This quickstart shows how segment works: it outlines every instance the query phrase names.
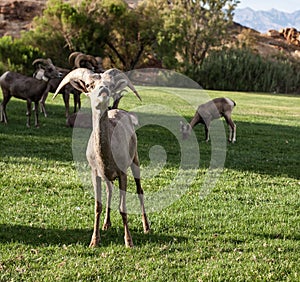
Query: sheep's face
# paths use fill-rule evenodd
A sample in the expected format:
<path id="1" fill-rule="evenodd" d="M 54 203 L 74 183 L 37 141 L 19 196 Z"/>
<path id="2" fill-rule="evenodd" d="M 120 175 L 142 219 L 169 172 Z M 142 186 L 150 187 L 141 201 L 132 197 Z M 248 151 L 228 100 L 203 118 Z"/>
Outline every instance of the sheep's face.
<path id="1" fill-rule="evenodd" d="M 42 80 L 47 81 L 50 79 L 54 78 L 58 78 L 62 77 L 62 73 L 57 70 L 53 64 L 48 64 L 50 65 L 42 66 L 37 70 L 33 76 L 34 77 L 39 80 Z"/>
<path id="2" fill-rule="evenodd" d="M 190 124 L 185 124 L 182 122 L 180 122 L 180 131 L 182 135 L 182 139 L 184 140 L 188 139 L 191 133 L 192 128 L 191 128 Z"/>
<path id="3" fill-rule="evenodd" d="M 44 67 L 44 77 L 48 78 L 49 79 L 54 78 L 58 78 L 62 77 L 62 73 L 57 70 L 55 66 L 51 63 L 50 63 Z"/>
<path id="4" fill-rule="evenodd" d="M 91 99 L 91 104 L 95 109 L 102 110 L 108 108 L 110 99 L 113 95 L 113 90 L 112 92 L 113 87 L 112 85 L 114 84 L 113 77 L 109 76 L 105 76 L 104 78 L 102 75 L 101 79 L 98 78 L 92 81 L 90 85 L 88 85 L 89 94 L 88 92 L 87 94 Z"/>

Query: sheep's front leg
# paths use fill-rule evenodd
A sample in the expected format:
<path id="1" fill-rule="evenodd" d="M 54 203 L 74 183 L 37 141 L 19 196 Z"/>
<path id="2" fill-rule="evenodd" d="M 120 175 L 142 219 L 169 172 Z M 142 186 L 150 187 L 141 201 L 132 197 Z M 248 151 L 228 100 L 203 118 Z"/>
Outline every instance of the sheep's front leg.
<path id="1" fill-rule="evenodd" d="M 205 123 L 205 141 L 208 142 L 209 140 L 209 125 L 206 125 Z"/>
<path id="2" fill-rule="evenodd" d="M 127 212 L 126 203 L 126 199 L 127 179 L 127 175 L 123 173 L 119 178 L 120 198 L 120 213 L 122 217 L 124 228 L 124 234 L 125 232 L 124 238 L 126 247 L 133 247 L 133 243 L 132 238 L 128 227 Z"/>
<path id="3" fill-rule="evenodd" d="M 69 104 L 70 94 L 68 92 L 64 92 L 66 93 L 63 93 L 63 98 L 65 106 L 65 115 L 67 119 L 69 115 Z"/>
<path id="4" fill-rule="evenodd" d="M 30 128 L 30 124 L 31 110 L 31 100 L 27 100 L 27 113 L 26 111 L 27 121 L 26 125 L 29 129 Z"/>
<path id="5" fill-rule="evenodd" d="M 79 111 L 81 107 L 81 103 L 80 94 L 76 94 L 78 93 L 74 94 L 73 93 L 74 105 L 74 113 L 77 112 L 77 107 L 78 105 L 78 109 Z"/>
<path id="6" fill-rule="evenodd" d="M 99 228 L 100 224 L 100 218 L 102 210 L 101 190 L 101 178 L 98 176 L 97 175 L 96 171 L 92 171 L 92 177 L 94 189 L 95 208 L 95 212 L 94 227 L 93 233 L 89 247 L 95 247 L 99 244 L 100 240 L 100 232 Z"/>
<path id="7" fill-rule="evenodd" d="M 102 229 L 103 230 L 108 230 L 111 226 L 110 214 L 111 208 L 110 209 L 111 203 L 111 202 L 113 186 L 112 182 L 108 181 L 107 180 L 106 185 L 107 200 L 106 205 L 106 211 L 104 223 Z"/>
<path id="8" fill-rule="evenodd" d="M 35 112 L 34 110 L 35 114 L 35 127 L 39 128 L 37 127 L 39 127 L 38 112 L 38 102 L 35 102 Z"/>
<path id="9" fill-rule="evenodd" d="M 48 96 L 48 92 L 45 92 L 39 102 L 40 108 L 40 112 L 44 114 L 45 117 L 47 117 L 47 113 L 45 107 L 45 102 Z"/>

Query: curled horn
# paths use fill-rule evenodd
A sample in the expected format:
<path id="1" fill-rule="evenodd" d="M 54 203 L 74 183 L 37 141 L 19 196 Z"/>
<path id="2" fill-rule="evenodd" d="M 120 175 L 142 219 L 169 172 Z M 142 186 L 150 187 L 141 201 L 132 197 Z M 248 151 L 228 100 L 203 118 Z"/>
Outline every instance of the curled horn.
<path id="1" fill-rule="evenodd" d="M 137 91 L 130 80 L 129 79 L 124 73 L 119 70 L 114 68 L 115 69 L 110 69 L 104 72 L 103 75 L 107 74 L 113 76 L 116 82 L 114 88 L 115 93 L 116 91 L 121 90 L 127 86 L 131 89 L 140 101 L 141 101 L 141 98 Z"/>
<path id="2" fill-rule="evenodd" d="M 74 65 L 76 68 L 80 68 L 82 67 L 81 64 L 83 61 L 86 61 L 92 65 L 92 67 L 98 66 L 97 65 L 97 61 L 94 56 L 90 55 L 87 55 L 82 53 L 77 55 L 74 61 Z"/>
<path id="3" fill-rule="evenodd" d="M 59 92 L 66 84 L 71 83 L 72 85 L 73 86 L 79 90 L 79 91 L 88 92 L 85 87 L 85 82 L 89 80 L 93 74 L 95 73 L 90 70 L 85 68 L 80 68 L 76 69 L 67 74 L 60 83 L 55 92 L 53 99 L 57 96 Z M 73 82 L 79 82 L 77 85 L 73 84 Z"/>
<path id="4" fill-rule="evenodd" d="M 72 52 L 69 56 L 68 60 L 70 65 L 73 67 L 74 65 L 75 60 L 78 55 L 83 54 L 84 53 L 78 52 Z"/>
<path id="5" fill-rule="evenodd" d="M 34 60 L 32 64 L 33 65 L 40 64 L 47 65 L 52 64 L 51 58 L 50 60 L 49 58 L 47 59 L 37 58 L 39 59 Z"/>

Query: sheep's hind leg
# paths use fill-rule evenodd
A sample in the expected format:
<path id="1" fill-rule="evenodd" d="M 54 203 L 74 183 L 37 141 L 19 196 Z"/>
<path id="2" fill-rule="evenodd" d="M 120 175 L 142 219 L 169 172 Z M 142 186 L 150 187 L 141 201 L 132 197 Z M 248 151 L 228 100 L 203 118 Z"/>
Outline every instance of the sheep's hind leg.
<path id="1" fill-rule="evenodd" d="M 131 169 L 135 180 L 137 191 L 138 196 L 139 198 L 141 209 L 142 214 L 142 218 L 144 233 L 148 233 L 150 231 L 150 227 L 147 216 L 144 204 L 144 194 L 143 190 L 141 186 L 140 175 L 140 170 L 138 158 L 136 155 L 133 160 L 133 164 L 131 165 Z"/>
<path id="2" fill-rule="evenodd" d="M 112 182 L 108 181 L 107 180 L 106 185 L 107 200 L 106 205 L 106 211 L 104 223 L 102 229 L 103 230 L 108 230 L 111 226 L 110 214 L 111 208 L 110 209 L 111 203 L 111 202 L 113 186 Z"/>
<path id="3" fill-rule="evenodd" d="M 126 201 L 126 197 L 127 179 L 127 175 L 123 173 L 119 178 L 120 199 L 120 213 L 123 221 L 124 229 L 124 238 L 126 247 L 133 247 L 133 243 L 132 239 L 128 226 L 127 214 Z"/>
<path id="4" fill-rule="evenodd" d="M 6 124 L 7 124 L 7 120 L 5 112 L 5 110 L 2 104 L 0 106 L 0 121 L 5 123 Z"/>
<path id="5" fill-rule="evenodd" d="M 1 122 L 4 122 L 6 125 L 8 121 L 7 122 L 6 106 L 9 101 L 11 97 L 6 91 L 2 89 L 3 95 L 3 100 L 0 106 L 0 114 Z"/>
<path id="6" fill-rule="evenodd" d="M 234 143 L 236 140 L 236 126 L 230 117 L 231 116 L 224 116 L 227 123 L 229 127 L 229 132 L 228 141 Z"/>

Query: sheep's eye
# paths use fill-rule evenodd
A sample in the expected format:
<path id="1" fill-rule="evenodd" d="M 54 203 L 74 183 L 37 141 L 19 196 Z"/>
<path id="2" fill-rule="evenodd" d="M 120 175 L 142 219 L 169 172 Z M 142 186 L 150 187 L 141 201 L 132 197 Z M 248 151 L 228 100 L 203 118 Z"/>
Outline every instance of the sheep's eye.
<path id="1" fill-rule="evenodd" d="M 95 83 L 90 83 L 92 84 L 87 84 L 87 88 L 88 87 L 92 89 L 96 88 L 95 87 Z"/>

